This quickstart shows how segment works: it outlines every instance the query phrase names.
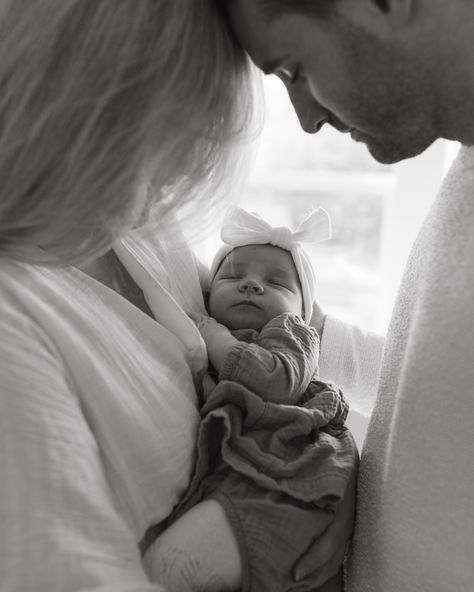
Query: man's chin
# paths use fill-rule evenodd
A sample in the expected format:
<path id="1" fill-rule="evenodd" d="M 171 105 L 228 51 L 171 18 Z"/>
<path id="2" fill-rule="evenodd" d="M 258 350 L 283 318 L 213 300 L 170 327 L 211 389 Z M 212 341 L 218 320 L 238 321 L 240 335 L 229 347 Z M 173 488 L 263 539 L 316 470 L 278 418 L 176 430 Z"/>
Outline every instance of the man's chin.
<path id="1" fill-rule="evenodd" d="M 408 145 L 375 142 L 370 140 L 365 142 L 370 155 L 378 162 L 385 165 L 390 165 L 417 156 L 426 150 L 430 146 L 432 142 L 420 143 Z"/>

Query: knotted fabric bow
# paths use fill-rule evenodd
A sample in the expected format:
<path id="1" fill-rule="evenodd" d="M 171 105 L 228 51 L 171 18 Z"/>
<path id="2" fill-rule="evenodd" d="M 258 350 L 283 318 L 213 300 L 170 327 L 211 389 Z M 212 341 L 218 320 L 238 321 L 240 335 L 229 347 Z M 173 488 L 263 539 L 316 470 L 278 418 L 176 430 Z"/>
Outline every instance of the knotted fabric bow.
<path id="1" fill-rule="evenodd" d="M 229 215 L 224 222 L 221 232 L 221 238 L 224 244 L 217 253 L 212 263 L 210 272 L 212 280 L 226 256 L 235 248 L 248 245 L 270 244 L 289 251 L 293 258 L 301 284 L 304 310 L 304 319 L 308 324 L 311 318 L 316 288 L 315 273 L 309 256 L 300 243 L 315 243 L 327 240 L 331 237 L 331 225 L 328 213 L 322 208 L 315 209 L 298 227 L 294 232 L 286 226 L 273 227 L 255 213 L 251 213 L 237 207 Z"/>

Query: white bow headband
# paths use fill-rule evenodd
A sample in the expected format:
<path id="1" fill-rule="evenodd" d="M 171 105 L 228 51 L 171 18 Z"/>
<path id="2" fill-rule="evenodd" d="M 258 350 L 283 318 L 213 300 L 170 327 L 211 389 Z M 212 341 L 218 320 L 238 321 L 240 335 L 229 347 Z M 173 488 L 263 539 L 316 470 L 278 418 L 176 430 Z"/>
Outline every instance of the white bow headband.
<path id="1" fill-rule="evenodd" d="M 221 237 L 224 244 L 217 253 L 212 263 L 210 272 L 212 280 L 217 272 L 223 259 L 236 247 L 255 244 L 270 244 L 289 251 L 293 258 L 300 281 L 302 289 L 304 312 L 304 320 L 309 323 L 312 313 L 312 308 L 315 297 L 315 277 L 314 270 L 308 255 L 301 245 L 302 242 L 313 243 L 328 240 L 331 236 L 331 227 L 329 215 L 323 208 L 316 209 L 302 222 L 293 233 L 287 226 L 273 227 L 261 218 L 258 214 L 250 213 L 240 208 L 235 208 L 226 219 L 221 230 Z"/>

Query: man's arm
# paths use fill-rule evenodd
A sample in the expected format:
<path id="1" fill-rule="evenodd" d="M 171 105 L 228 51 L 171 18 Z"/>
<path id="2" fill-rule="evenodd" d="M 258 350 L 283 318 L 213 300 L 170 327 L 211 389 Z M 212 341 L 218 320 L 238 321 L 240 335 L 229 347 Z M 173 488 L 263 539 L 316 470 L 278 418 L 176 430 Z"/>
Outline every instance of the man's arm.
<path id="1" fill-rule="evenodd" d="M 326 315 L 316 300 L 313 304 L 313 312 L 310 324 L 317 330 L 321 343 L 321 347 L 319 363 L 320 379 L 324 381 L 333 381 L 341 388 L 349 400 L 353 408 L 360 414 L 366 417 L 370 415 L 374 404 L 377 391 L 379 374 L 385 340 L 384 336 L 344 322 L 330 315 Z"/>

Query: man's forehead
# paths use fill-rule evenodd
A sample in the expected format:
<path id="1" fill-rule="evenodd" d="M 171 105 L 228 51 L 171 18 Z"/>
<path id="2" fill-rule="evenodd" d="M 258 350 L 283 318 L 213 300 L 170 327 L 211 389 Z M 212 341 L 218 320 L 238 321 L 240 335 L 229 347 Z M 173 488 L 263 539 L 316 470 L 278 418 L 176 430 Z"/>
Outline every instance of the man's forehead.
<path id="1" fill-rule="evenodd" d="M 239 41 L 256 65 L 266 73 L 272 72 L 284 56 L 281 55 L 281 48 L 285 42 L 284 36 L 278 34 L 279 30 L 278 21 L 269 23 L 265 17 L 256 0 L 233 0 L 229 5 L 229 14 L 233 29 Z"/>

